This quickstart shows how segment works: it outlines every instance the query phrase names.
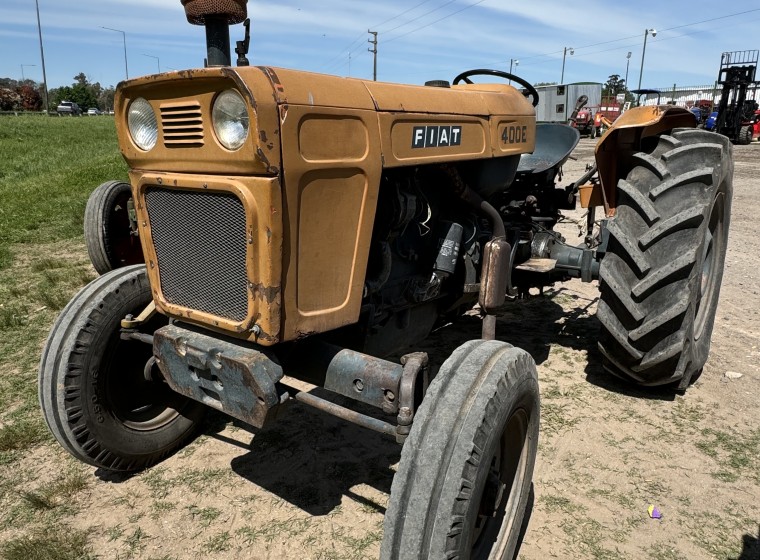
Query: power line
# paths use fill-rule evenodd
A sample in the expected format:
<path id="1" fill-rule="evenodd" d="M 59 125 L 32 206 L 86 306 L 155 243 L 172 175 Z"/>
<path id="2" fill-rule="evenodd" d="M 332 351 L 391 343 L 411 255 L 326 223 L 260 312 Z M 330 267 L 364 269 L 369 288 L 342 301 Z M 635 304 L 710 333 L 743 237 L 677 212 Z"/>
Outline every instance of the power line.
<path id="1" fill-rule="evenodd" d="M 322 67 L 327 67 L 329 64 L 332 69 L 336 67 L 333 62 L 343 57 L 346 50 L 349 56 L 362 51 L 357 49 L 359 49 L 363 43 L 364 34 L 361 34 L 352 42 L 348 46 L 343 48 L 340 53 L 328 60 Z M 404 11 L 399 13 L 392 17 L 387 19 L 379 24 L 373 26 L 376 30 L 383 25 L 392 21 L 406 14 L 427 3 L 432 0 L 423 0 L 423 1 Z M 384 33 L 400 28 L 415 20 L 413 19 L 408 22 L 386 31 L 381 31 Z M 414 19 L 417 19 L 435 11 L 433 10 Z M 342 61 L 338 66 L 339 67 L 343 65 Z M 447 4 L 452 2 L 456 0 L 451 0 Z"/>
<path id="2" fill-rule="evenodd" d="M 424 25 L 416 28 L 397 36 L 391 38 L 385 41 L 385 43 L 391 42 L 410 34 L 435 24 L 454 15 L 483 3 L 486 0 L 480 0 L 475 2 L 445 16 L 434 21 Z"/>
<path id="3" fill-rule="evenodd" d="M 376 29 L 381 27 L 387 23 L 396 19 L 431 1 L 432 0 L 423 0 L 423 1 L 408 9 L 386 20 L 381 23 L 374 25 Z M 384 34 L 388 31 L 383 31 Z"/>
<path id="4" fill-rule="evenodd" d="M 746 14 L 753 12 L 760 11 L 760 8 L 758 8 L 716 17 L 663 29 L 659 32 L 664 32 L 692 26 Z M 575 47 L 576 51 L 597 46 L 603 45 L 640 37 L 640 34 L 637 34 L 616 39 Z M 548 53 L 536 55 L 520 57 L 521 61 L 526 60 L 548 56 L 562 52 L 563 51 L 559 50 Z M 629 45 L 609 50 L 619 50 L 619 48 L 628 48 L 628 46 L 637 46 L 635 45 Z M 609 52 L 606 50 L 602 51 L 595 51 L 595 53 L 604 52 Z"/>
<path id="5" fill-rule="evenodd" d="M 448 0 L 443 4 L 410 20 L 391 29 L 384 31 L 385 34 L 390 33 L 400 28 L 410 24 L 422 18 L 439 10 L 456 1 L 457 0 Z"/>

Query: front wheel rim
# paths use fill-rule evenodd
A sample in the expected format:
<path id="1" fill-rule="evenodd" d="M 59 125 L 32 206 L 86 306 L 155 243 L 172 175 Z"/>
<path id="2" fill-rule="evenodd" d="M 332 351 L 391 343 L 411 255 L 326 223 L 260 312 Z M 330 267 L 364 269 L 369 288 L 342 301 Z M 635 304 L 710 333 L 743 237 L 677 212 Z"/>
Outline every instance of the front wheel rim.
<path id="1" fill-rule="evenodd" d="M 497 443 L 493 454 L 487 462 L 489 466 L 489 472 L 478 502 L 478 509 L 473 530 L 473 541 L 471 558 L 475 559 L 500 558 L 504 555 L 518 511 L 522 496 L 523 484 L 527 473 L 529 449 L 528 430 L 530 415 L 525 409 L 519 408 L 511 415 Z M 498 480 L 494 481 L 494 474 Z"/>

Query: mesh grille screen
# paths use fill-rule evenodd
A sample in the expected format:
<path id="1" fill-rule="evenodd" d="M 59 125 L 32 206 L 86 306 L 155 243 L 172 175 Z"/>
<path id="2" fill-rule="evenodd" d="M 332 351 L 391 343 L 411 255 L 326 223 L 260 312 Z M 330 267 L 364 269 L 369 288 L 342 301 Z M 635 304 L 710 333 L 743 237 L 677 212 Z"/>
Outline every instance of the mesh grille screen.
<path id="1" fill-rule="evenodd" d="M 202 311 L 238 322 L 246 318 L 248 310 L 246 263 L 246 222 L 243 204 L 236 196 L 227 193 L 183 191 L 149 187 L 145 195 L 163 296 L 169 303 L 195 310 Z"/>

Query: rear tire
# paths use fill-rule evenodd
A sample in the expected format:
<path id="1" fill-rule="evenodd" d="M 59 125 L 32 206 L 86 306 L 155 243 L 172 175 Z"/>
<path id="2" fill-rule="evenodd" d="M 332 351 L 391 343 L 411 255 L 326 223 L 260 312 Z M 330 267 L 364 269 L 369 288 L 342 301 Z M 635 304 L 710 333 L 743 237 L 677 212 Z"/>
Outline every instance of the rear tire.
<path id="1" fill-rule="evenodd" d="M 672 135 L 660 135 L 652 152 L 634 154 L 635 165 L 626 178 L 619 181 L 617 214 L 609 221 L 610 245 L 600 267 L 600 300 L 597 313 L 601 326 L 599 347 L 605 359 L 605 368 L 614 374 L 643 385 L 660 385 L 679 382 L 682 390 L 700 373 L 707 359 L 725 261 L 731 205 L 733 166 L 731 145 L 727 138 L 697 129 L 674 129 Z"/>
<path id="2" fill-rule="evenodd" d="M 44 418 L 58 442 L 78 460 L 112 471 L 135 471 L 156 463 L 169 455 L 193 435 L 206 407 L 173 392 L 160 380 L 145 380 L 144 367 L 152 355 L 152 346 L 143 342 L 120 339 L 120 321 L 128 314 L 138 315 L 152 299 L 144 265 L 135 265 L 110 272 L 96 279 L 80 291 L 64 309 L 53 326 L 42 355 L 39 373 L 39 397 Z M 150 334 L 167 322 L 163 316 L 157 315 L 140 330 Z"/>
<path id="3" fill-rule="evenodd" d="M 539 421 L 539 393 L 535 363 L 528 353 L 499 341 L 473 340 L 459 347 L 444 364 L 430 387 L 415 417 L 410 435 L 404 446 L 397 474 L 394 478 L 385 523 L 381 554 L 381 560 L 429 560 L 445 558 L 500 559 L 512 560 L 520 535 L 521 526 L 530 494 L 531 481 L 537 448 Z"/>
<path id="4" fill-rule="evenodd" d="M 100 185 L 90 194 L 85 211 L 84 224 L 84 235 L 89 256 L 95 270 L 100 274 L 125 266 L 142 263 L 144 259 L 139 239 L 132 233 L 128 211 L 128 202 L 132 197 L 130 184 L 119 181 L 110 181 Z"/>
<path id="5" fill-rule="evenodd" d="M 590 135 L 589 135 L 591 139 L 595 139 L 597 136 L 597 128 L 592 126 L 590 131 Z"/>

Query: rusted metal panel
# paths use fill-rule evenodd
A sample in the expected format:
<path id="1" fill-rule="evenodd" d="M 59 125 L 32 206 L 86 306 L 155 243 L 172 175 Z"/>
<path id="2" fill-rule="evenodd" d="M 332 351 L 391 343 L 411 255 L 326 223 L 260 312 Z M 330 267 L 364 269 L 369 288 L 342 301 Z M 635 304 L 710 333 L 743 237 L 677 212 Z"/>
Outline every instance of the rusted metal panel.
<path id="1" fill-rule="evenodd" d="M 282 275 L 282 207 L 280 183 L 277 178 L 257 177 L 245 177 L 237 178 L 169 173 L 161 174 L 130 171 L 141 242 L 156 307 L 165 315 L 251 340 L 267 347 L 281 341 L 282 313 L 281 287 Z M 154 244 L 152 226 L 145 200 L 146 190 L 156 186 L 179 192 L 230 193 L 242 201 L 246 216 L 245 257 L 248 309 L 243 320 L 234 320 L 174 304 L 165 297 L 161 283 L 161 266 Z M 218 267 L 225 267 L 226 263 L 220 260 Z M 192 268 L 194 262 L 188 261 L 186 265 Z"/>
<path id="2" fill-rule="evenodd" d="M 482 310 L 488 314 L 495 313 L 505 302 L 510 271 L 509 266 L 511 247 L 509 243 L 503 239 L 496 238 L 489 241 L 484 248 L 482 271 L 481 286 L 479 297 L 479 303 Z"/>
<path id="3" fill-rule="evenodd" d="M 120 84 L 115 99 L 115 119 L 120 149 L 130 168 L 154 171 L 198 173 L 223 173 L 233 175 L 278 175 L 281 165 L 278 111 L 269 80 L 259 68 L 210 68 L 166 73 L 129 80 Z M 212 124 L 212 105 L 218 93 L 228 89 L 236 89 L 248 103 L 250 128 L 249 141 L 236 151 L 226 150 L 216 139 Z M 140 97 L 146 99 L 153 108 L 159 127 L 157 144 L 151 151 L 143 151 L 132 142 L 127 125 L 127 114 L 131 101 Z M 186 129 L 180 136 L 171 120 L 162 119 L 162 108 L 174 110 L 185 107 L 189 111 L 186 124 L 192 128 L 188 136 Z"/>
<path id="4" fill-rule="evenodd" d="M 620 178 L 625 177 L 632 167 L 631 156 L 640 150 L 641 140 L 678 127 L 693 128 L 697 125 L 692 114 L 684 108 L 667 105 L 645 106 L 630 109 L 618 118 L 596 146 L 595 156 L 602 188 L 603 203 L 606 216 L 614 216 L 617 204 L 616 195 L 617 182 Z"/>
<path id="5" fill-rule="evenodd" d="M 356 322 L 359 316 L 382 169 L 377 115 L 373 110 L 343 109 L 306 105 L 289 105 L 287 115 L 281 122 L 283 143 L 293 148 L 284 152 L 284 207 L 285 211 L 283 301 L 285 321 L 281 340 L 295 340 L 315 332 L 323 332 Z M 320 122 L 337 135 L 331 137 L 319 136 Z M 351 157 L 342 157 L 347 152 Z"/>
<path id="6" fill-rule="evenodd" d="M 516 266 L 516 269 L 530 272 L 545 273 L 551 272 L 556 268 L 557 260 L 549 258 L 531 258 L 526 261 Z"/>
<path id="7" fill-rule="evenodd" d="M 278 353 L 279 360 L 289 375 L 314 381 L 327 390 L 382 409 L 389 413 L 397 412 L 403 366 L 386 360 L 348 349 L 342 348 L 313 338 L 298 342 Z"/>
<path id="8" fill-rule="evenodd" d="M 281 402 L 282 396 L 275 385 L 283 376 L 282 368 L 262 351 L 233 343 L 174 325 L 169 325 L 158 330 L 153 334 L 154 354 L 162 374 L 172 390 L 246 422 L 256 427 L 262 427 L 275 407 Z"/>

